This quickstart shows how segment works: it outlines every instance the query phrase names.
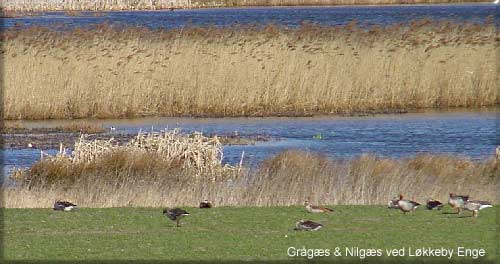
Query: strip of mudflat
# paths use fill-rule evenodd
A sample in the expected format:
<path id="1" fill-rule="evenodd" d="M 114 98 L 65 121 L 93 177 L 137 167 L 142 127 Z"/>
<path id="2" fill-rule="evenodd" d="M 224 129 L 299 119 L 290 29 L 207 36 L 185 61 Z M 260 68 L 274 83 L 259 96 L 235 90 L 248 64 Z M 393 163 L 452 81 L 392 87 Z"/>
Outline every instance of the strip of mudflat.
<path id="1" fill-rule="evenodd" d="M 100 132 L 89 134 L 79 132 L 63 130 L 55 128 L 40 128 L 24 129 L 4 129 L 0 135 L 3 139 L 3 147 L 7 149 L 26 149 L 30 148 L 37 149 L 58 149 L 61 143 L 65 147 L 72 149 L 72 145 L 83 135 L 90 140 L 113 140 L 116 144 L 123 145 L 130 141 L 137 134 Z M 256 135 L 242 136 L 230 134 L 219 135 L 211 134 L 206 136 L 213 137 L 217 136 L 222 145 L 252 145 L 258 142 L 264 142 L 272 140 L 271 136 L 265 135 Z"/>
<path id="2" fill-rule="evenodd" d="M 149 10 L 205 8 L 237 7 L 260 6 L 316 6 L 339 5 L 374 5 L 397 4 L 420 4 L 443 3 L 486 2 L 483 0 L 387 0 L 278 0 L 204 0 L 140 0 L 134 1 L 122 0 L 112 1 L 106 0 L 90 1 L 68 0 L 43 0 L 35 1 L 13 0 L 3 0 L 1 8 L 6 11 L 20 11 L 24 12 L 29 11 L 107 11 L 115 10 L 117 11 L 132 10 Z"/>

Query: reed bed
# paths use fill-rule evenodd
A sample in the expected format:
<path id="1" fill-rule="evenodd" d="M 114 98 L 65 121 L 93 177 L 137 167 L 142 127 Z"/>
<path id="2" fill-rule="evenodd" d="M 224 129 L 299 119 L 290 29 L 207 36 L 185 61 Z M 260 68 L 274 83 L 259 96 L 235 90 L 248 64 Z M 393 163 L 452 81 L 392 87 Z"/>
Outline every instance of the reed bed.
<path id="1" fill-rule="evenodd" d="M 91 11 L 128 10 L 157 10 L 175 8 L 203 8 L 226 7 L 263 6 L 311 6 L 334 5 L 371 5 L 394 4 L 413 4 L 438 3 L 484 2 L 484 0 L 96 0 L 98 1 L 90 0 L 3 0 L 1 6 L 3 10 L 12 11 L 57 11 L 68 10 Z"/>
<path id="2" fill-rule="evenodd" d="M 85 135 L 81 135 L 70 154 L 61 143 L 59 153 L 53 156 L 41 152 L 41 160 L 29 169 L 20 169 L 15 171 L 12 177 L 17 183 L 29 188 L 43 185 L 47 186 L 56 185 L 70 186 L 81 181 L 88 181 L 87 174 L 97 174 L 102 179 L 117 185 L 122 179 L 119 174 L 125 172 L 125 175 L 134 171 L 142 173 L 143 175 L 131 175 L 141 180 L 150 179 L 158 180 L 159 172 L 163 172 L 168 179 L 172 178 L 173 171 L 189 172 L 191 177 L 185 179 L 199 180 L 202 176 L 211 175 L 210 179 L 204 176 L 201 180 L 217 181 L 218 177 L 233 175 L 242 168 L 222 164 L 222 146 L 217 137 L 210 138 L 204 137 L 200 132 L 189 135 L 180 134 L 178 130 L 160 132 L 140 133 L 125 144 L 120 144 L 112 138 L 108 140 L 97 139 L 87 140 Z"/>
<path id="3" fill-rule="evenodd" d="M 498 189 L 500 185 L 500 162 L 493 158 L 473 162 L 469 158 L 441 155 L 419 155 L 407 158 L 396 159 L 365 155 L 351 159 L 330 159 L 318 154 L 296 151 L 287 151 L 267 160 L 255 171 L 243 170 L 220 171 L 217 180 L 208 180 L 214 176 L 206 172 L 200 179 L 193 170 L 168 166 L 152 156 L 128 156 L 123 153 L 108 155 L 85 165 L 69 167 L 64 164 L 42 161 L 34 165 L 25 176 L 61 175 L 65 178 L 78 174 L 78 180 L 70 183 L 61 179 L 58 184 L 34 183 L 12 187 L 3 186 L 3 206 L 10 208 L 46 208 L 52 206 L 54 199 L 69 199 L 84 207 L 115 207 L 128 206 L 151 207 L 188 205 L 195 206 L 202 200 L 210 199 L 218 206 L 255 206 L 298 205 L 307 199 L 314 203 L 327 204 L 365 204 L 369 205 L 386 204 L 388 200 L 401 193 L 407 197 L 423 203 L 429 197 L 445 201 L 449 192 L 468 194 L 475 199 L 488 200 L 494 203 L 499 203 Z"/>
<path id="4" fill-rule="evenodd" d="M 326 27 L 306 23 L 297 28 L 285 28 L 272 25 L 264 27 L 243 25 L 226 28 L 206 27 L 188 27 L 180 29 L 162 30 L 101 25 L 90 28 L 58 31 L 39 27 L 7 29 L 3 36 L 4 82 L 4 118 L 9 119 L 96 118 L 118 118 L 155 115 L 166 116 L 299 116 L 318 114 L 346 114 L 396 112 L 427 108 L 473 107 L 499 105 L 497 69 L 498 33 L 492 21 L 486 24 L 440 22 L 424 19 L 404 25 L 361 27 L 354 21 L 346 26 Z"/>

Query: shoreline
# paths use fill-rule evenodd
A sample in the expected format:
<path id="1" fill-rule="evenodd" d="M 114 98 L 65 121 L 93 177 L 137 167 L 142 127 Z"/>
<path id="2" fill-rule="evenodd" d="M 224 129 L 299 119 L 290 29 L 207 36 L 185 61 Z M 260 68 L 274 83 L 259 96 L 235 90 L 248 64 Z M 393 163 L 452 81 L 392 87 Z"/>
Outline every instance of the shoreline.
<path id="1" fill-rule="evenodd" d="M 320 113 L 308 115 L 279 115 L 245 116 L 206 116 L 202 115 L 198 116 L 169 116 L 153 115 L 133 117 L 101 118 L 95 117 L 77 118 L 71 119 L 67 118 L 57 119 L 4 119 L 0 128 L 5 128 L 6 124 L 27 123 L 38 123 L 42 122 L 55 123 L 70 123 L 87 122 L 94 123 L 114 121 L 126 122 L 128 120 L 132 122 L 136 122 L 140 120 L 157 119 L 190 119 L 194 120 L 213 119 L 222 120 L 229 119 L 233 120 L 244 119 L 280 119 L 284 118 L 301 119 L 321 119 L 368 118 L 374 118 L 391 116 L 410 117 L 424 115 L 457 114 L 456 115 L 464 114 L 485 113 L 500 113 L 500 105 L 490 105 L 492 106 L 476 107 L 461 107 L 439 108 L 425 108 L 402 111 L 371 113 L 356 113 L 338 114 L 334 113 L 330 114 L 322 114 Z M 53 128 L 50 126 L 48 127 L 39 127 L 42 128 Z"/>

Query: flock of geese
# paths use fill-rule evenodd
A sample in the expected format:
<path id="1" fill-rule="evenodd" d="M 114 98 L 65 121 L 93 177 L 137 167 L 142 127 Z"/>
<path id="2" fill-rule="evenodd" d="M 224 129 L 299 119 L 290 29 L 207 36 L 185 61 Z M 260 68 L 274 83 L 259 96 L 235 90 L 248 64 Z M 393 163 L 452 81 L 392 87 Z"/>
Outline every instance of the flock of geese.
<path id="1" fill-rule="evenodd" d="M 477 217 L 479 210 L 492 207 L 491 203 L 486 201 L 470 200 L 468 195 L 457 195 L 453 193 L 449 194 L 448 204 L 455 209 L 456 213 L 460 214 L 462 209 L 473 212 L 473 217 Z M 405 199 L 401 193 L 399 196 L 389 201 L 388 208 L 401 210 L 403 213 L 414 212 L 421 204 L 417 202 Z M 175 223 L 177 227 L 180 227 L 180 220 L 184 217 L 190 215 L 187 211 L 180 208 L 172 208 L 174 209 L 165 208 L 162 213 Z M 300 219 L 296 224 L 294 230 L 311 231 L 316 231 L 322 228 L 322 224 L 308 220 Z M 67 201 L 56 200 L 52 209 L 59 211 L 71 211 L 77 207 L 77 205 Z M 307 199 L 304 203 L 306 211 L 310 213 L 324 213 L 333 212 L 333 209 L 321 206 L 311 205 Z M 428 198 L 426 206 L 428 210 L 440 210 L 443 208 L 444 204 L 437 200 Z M 212 203 L 207 200 L 203 200 L 199 205 L 199 209 L 208 209 L 213 207 Z"/>
<path id="2" fill-rule="evenodd" d="M 459 215 L 462 209 L 473 212 L 473 217 L 477 217 L 480 210 L 487 208 L 492 207 L 491 203 L 486 201 L 474 200 L 470 200 L 468 195 L 457 195 L 453 193 L 449 193 L 448 203 Z M 388 202 L 388 208 L 395 209 L 399 209 L 405 213 L 414 212 L 416 208 L 420 206 L 421 204 L 417 202 L 409 200 L 402 198 L 404 197 L 400 193 L 399 198 L 394 198 Z M 444 204 L 439 201 L 431 198 L 427 200 L 426 208 L 430 210 L 441 210 Z"/>

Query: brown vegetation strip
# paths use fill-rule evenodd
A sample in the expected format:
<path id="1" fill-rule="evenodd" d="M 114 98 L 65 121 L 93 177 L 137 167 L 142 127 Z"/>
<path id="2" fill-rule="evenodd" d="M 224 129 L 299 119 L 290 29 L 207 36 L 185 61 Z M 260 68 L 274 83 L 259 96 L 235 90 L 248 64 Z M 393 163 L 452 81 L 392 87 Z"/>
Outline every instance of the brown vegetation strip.
<path id="1" fill-rule="evenodd" d="M 112 118 L 159 115 L 164 116 L 297 116 L 317 114 L 344 114 L 398 112 L 426 108 L 477 107 L 499 104 L 496 53 L 498 46 L 498 32 L 491 22 L 485 25 L 436 22 L 423 19 L 408 24 L 362 29 L 354 22 L 346 26 L 328 27 L 305 24 L 294 30 L 270 25 L 264 28 L 248 26 L 237 26 L 229 28 L 200 27 L 166 30 L 151 30 L 144 28 L 122 28 L 100 25 L 88 30 L 56 31 L 45 28 L 9 29 L 3 34 L 4 80 L 4 115 L 6 119 L 83 118 L 87 117 Z"/>
<path id="2" fill-rule="evenodd" d="M 475 199 L 488 200 L 494 203 L 499 203 L 497 191 L 500 186 L 500 162 L 492 158 L 479 161 L 473 161 L 467 158 L 439 155 L 419 155 L 412 157 L 399 159 L 385 158 L 367 155 L 351 159 L 332 160 L 323 156 L 305 152 L 288 151 L 265 161 L 257 171 L 249 172 L 242 169 L 238 176 L 231 172 L 218 171 L 215 175 L 208 171 L 200 176 L 192 170 L 180 168 L 150 155 L 119 152 L 85 164 L 70 164 L 59 161 L 51 162 L 47 160 L 37 163 L 32 167 L 27 176 L 37 180 L 24 187 L 8 188 L 3 190 L 5 207 L 49 207 L 56 198 L 70 199 L 80 205 L 86 207 L 147 206 L 197 205 L 200 200 L 210 199 L 218 206 L 251 206 L 296 205 L 307 199 L 314 203 L 329 204 L 386 204 L 388 200 L 400 193 L 423 204 L 428 197 L 446 201 L 448 192 L 468 194 Z"/>
<path id="3" fill-rule="evenodd" d="M 121 10 L 153 10 L 185 8 L 203 8 L 226 7 L 265 6 L 309 6 L 340 5 L 372 5 L 395 4 L 415 4 L 440 3 L 487 2 L 483 0 L 138 0 L 134 1 L 128 0 L 116 0 L 112 1 L 108 0 L 84 1 L 78 0 L 38 0 L 34 1 L 16 0 L 3 0 L 1 6 L 4 11 L 22 11 L 20 12 L 33 11 L 98 11 Z"/>

